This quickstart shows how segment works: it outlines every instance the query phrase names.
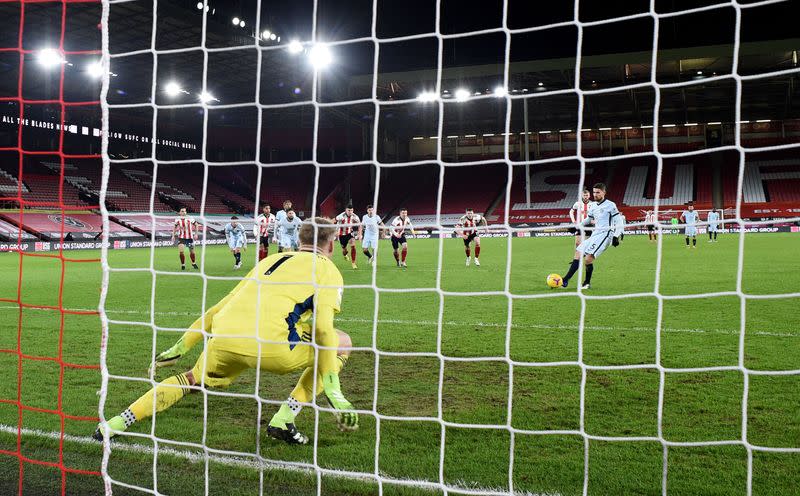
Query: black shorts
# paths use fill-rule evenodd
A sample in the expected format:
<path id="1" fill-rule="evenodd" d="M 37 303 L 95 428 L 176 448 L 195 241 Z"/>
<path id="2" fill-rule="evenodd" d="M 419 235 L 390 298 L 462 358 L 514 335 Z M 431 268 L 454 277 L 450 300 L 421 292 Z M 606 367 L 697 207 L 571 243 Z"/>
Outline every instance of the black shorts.
<path id="1" fill-rule="evenodd" d="M 655 226 L 653 224 L 649 224 L 647 225 L 647 229 L 649 232 L 653 232 L 655 230 Z"/>
<path id="2" fill-rule="evenodd" d="M 391 240 L 392 244 L 394 250 L 397 250 L 402 244 L 407 243 L 407 241 L 405 235 L 401 235 L 400 237 L 391 236 Z"/>
<path id="3" fill-rule="evenodd" d="M 339 236 L 339 240 L 340 244 L 343 248 L 347 246 L 351 239 L 353 239 L 353 235 L 354 234 L 350 233 L 349 234 L 341 235 Z"/>
<path id="4" fill-rule="evenodd" d="M 260 236 L 260 244 L 264 246 L 264 247 L 268 247 L 270 242 L 270 240 L 269 236 Z"/>
<path id="5" fill-rule="evenodd" d="M 194 240 L 190 238 L 179 238 L 179 244 L 184 244 L 187 248 L 192 249 L 194 248 Z"/>
<path id="6" fill-rule="evenodd" d="M 474 239 L 478 238 L 478 234 L 479 233 L 475 232 L 470 233 L 467 237 L 463 239 L 464 243 L 465 246 L 469 246 L 469 245 Z"/>

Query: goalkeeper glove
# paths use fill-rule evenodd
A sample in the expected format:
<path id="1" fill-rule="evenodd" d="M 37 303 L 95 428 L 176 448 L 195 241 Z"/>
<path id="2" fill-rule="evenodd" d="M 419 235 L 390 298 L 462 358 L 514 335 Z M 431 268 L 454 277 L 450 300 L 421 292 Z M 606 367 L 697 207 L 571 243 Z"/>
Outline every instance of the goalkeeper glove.
<path id="1" fill-rule="evenodd" d="M 615 247 L 619 246 L 620 242 L 620 238 L 619 238 L 615 236 L 612 240 L 612 245 Z"/>
<path id="2" fill-rule="evenodd" d="M 338 375 L 332 372 L 327 374 L 323 377 L 323 384 L 325 396 L 329 403 L 336 411 L 334 414 L 337 420 L 338 428 L 342 431 L 354 431 L 358 429 L 358 416 L 357 412 L 353 411 L 354 407 L 342 394 Z"/>

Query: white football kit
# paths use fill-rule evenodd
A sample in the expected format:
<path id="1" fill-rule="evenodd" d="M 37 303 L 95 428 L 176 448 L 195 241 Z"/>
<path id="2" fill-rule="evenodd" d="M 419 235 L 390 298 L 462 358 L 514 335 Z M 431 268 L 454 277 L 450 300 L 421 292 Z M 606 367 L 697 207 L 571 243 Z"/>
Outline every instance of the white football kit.
<path id="1" fill-rule="evenodd" d="M 362 248 L 367 249 L 371 248 L 375 250 L 378 246 L 379 228 L 381 220 L 379 216 L 375 215 L 370 216 L 365 214 L 363 218 L 361 219 L 363 227 L 363 233 Z"/>
<path id="2" fill-rule="evenodd" d="M 716 211 L 712 211 L 708 213 L 707 221 L 708 223 L 708 232 L 717 232 L 718 228 L 719 220 L 719 215 Z"/>
<path id="3" fill-rule="evenodd" d="M 232 223 L 227 223 L 224 229 L 227 241 L 230 249 L 233 250 L 242 248 L 246 243 L 246 236 L 244 227 L 239 223 L 234 224 Z"/>
<path id="4" fill-rule="evenodd" d="M 299 229 L 303 222 L 298 217 L 294 217 L 291 221 L 286 216 L 280 221 L 278 223 L 278 227 L 280 231 L 280 236 L 278 240 L 278 244 L 282 249 L 297 250 L 299 246 Z"/>
<path id="5" fill-rule="evenodd" d="M 620 214 L 615 203 L 606 199 L 596 204 L 589 211 L 587 218 L 583 221 L 583 225 L 588 226 L 593 220 L 594 224 L 594 230 L 591 236 L 585 240 L 578 246 L 577 251 L 585 255 L 591 255 L 596 258 L 600 256 L 607 248 L 611 244 L 614 237 L 618 237 L 624 231 L 624 226 L 621 221 Z"/>
<path id="6" fill-rule="evenodd" d="M 682 213 L 682 216 L 686 225 L 685 228 L 685 236 L 697 236 L 697 229 L 696 224 L 698 220 L 699 216 L 696 210 L 691 211 L 687 210 Z"/>

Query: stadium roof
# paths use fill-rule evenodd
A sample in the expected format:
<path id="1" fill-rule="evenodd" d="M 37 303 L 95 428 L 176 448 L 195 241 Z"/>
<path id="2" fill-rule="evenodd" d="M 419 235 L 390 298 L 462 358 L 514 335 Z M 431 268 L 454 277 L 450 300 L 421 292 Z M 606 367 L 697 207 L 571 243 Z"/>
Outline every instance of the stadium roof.
<path id="1" fill-rule="evenodd" d="M 207 56 L 207 88 L 219 101 L 214 125 L 251 127 L 256 125 L 257 112 L 224 107 L 255 102 L 260 47 L 260 102 L 265 105 L 291 104 L 300 106 L 266 110 L 269 127 L 313 126 L 310 102 L 313 70 L 304 60 L 286 51 L 286 42 L 294 36 L 307 41 L 311 33 L 310 0 L 290 4 L 262 1 L 261 24 L 286 37 L 280 43 L 255 38 L 255 2 L 210 1 L 203 49 L 202 13 L 192 0 L 158 2 L 155 44 L 159 54 L 150 53 L 154 13 L 151 0 L 111 3 L 109 27 L 112 68 L 109 103 L 137 104 L 150 102 L 155 61 L 156 104 L 195 104 L 202 89 L 204 61 Z M 613 127 L 651 123 L 657 90 L 650 84 L 654 20 L 646 13 L 650 3 L 637 0 L 615 6 L 591 7 L 592 2 L 581 2 L 581 20 L 592 23 L 583 27 L 580 85 L 585 92 L 583 127 Z M 734 63 L 735 10 L 729 6 L 660 19 L 657 75 L 660 97 L 661 122 L 733 122 L 738 84 L 729 75 Z M 574 13 L 559 2 L 534 11 L 529 2 L 509 0 L 510 41 L 508 90 L 511 97 L 530 95 L 528 112 L 531 129 L 577 128 L 578 95 L 570 91 L 575 81 L 577 28 L 569 23 Z M 433 28 L 427 15 L 433 0 L 413 0 L 400 9 L 391 1 L 380 0 L 376 31 L 385 41 L 380 44 L 377 95 L 380 101 L 410 101 L 382 107 L 380 118 L 387 133 L 400 137 L 437 132 L 439 106 L 414 101 L 420 92 L 434 90 L 440 39 L 428 36 L 410 38 Z M 800 41 L 792 27 L 791 2 L 742 9 L 738 73 L 745 75 L 776 72 L 774 76 L 742 82 L 742 119 L 799 117 L 797 72 L 779 73 L 797 67 Z M 449 37 L 460 31 L 485 28 L 495 20 L 498 1 L 442 1 L 442 87 L 445 100 L 460 86 L 475 94 L 490 94 L 504 79 L 506 32 L 490 29 L 471 37 Z M 334 46 L 336 64 L 320 76 L 319 97 L 327 103 L 371 98 L 375 47 L 369 38 L 372 0 L 332 0 L 320 4 L 318 34 L 325 40 L 361 39 Z M 483 98 L 457 105 L 445 104 L 445 133 L 500 131 L 505 127 L 505 99 Z M 24 48 L 31 50 L 58 45 L 62 3 L 32 3 L 25 6 Z M 99 4 L 71 3 L 66 6 L 66 50 L 96 50 L 100 48 Z M 72 55 L 73 66 L 65 68 L 65 99 L 88 99 L 99 90 L 99 82 L 87 83 L 83 70 L 97 55 Z M 371 130 L 374 108 L 370 103 L 330 108 L 330 126 L 351 125 Z M 26 72 L 24 91 L 28 98 L 49 98 L 58 90 L 57 72 Z M 4 51 L 0 55 L 0 87 L 4 95 L 16 95 L 18 54 Z M 4 47 L 17 46 L 16 22 L 20 4 L 2 3 L 0 11 L 10 29 L 2 30 L 0 41 Z M 657 11 L 666 12 L 713 4 L 702 0 L 658 0 Z M 148 108 L 111 112 L 135 126 L 149 124 L 152 114 Z M 522 129 L 522 101 L 516 98 L 512 107 L 512 130 Z M 176 98 L 165 95 L 162 87 L 176 79 L 186 92 Z M 189 112 L 163 111 L 177 127 Z M 250 22 L 245 29 L 230 24 L 233 13 Z M 605 25 L 603 19 L 617 14 L 635 17 Z M 536 26 L 546 22 L 561 23 L 542 31 Z"/>

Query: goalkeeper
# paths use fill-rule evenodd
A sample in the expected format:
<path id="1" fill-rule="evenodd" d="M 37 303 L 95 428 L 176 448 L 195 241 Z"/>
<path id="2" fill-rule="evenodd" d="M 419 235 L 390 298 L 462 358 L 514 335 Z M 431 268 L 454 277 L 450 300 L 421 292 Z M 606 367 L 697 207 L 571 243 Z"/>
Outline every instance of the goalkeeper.
<path id="1" fill-rule="evenodd" d="M 170 366 L 202 339 L 204 330 L 211 335 L 204 350 L 191 370 L 168 378 L 143 395 L 120 414 L 107 422 L 110 431 L 101 423 L 93 436 L 101 441 L 104 435 L 111 437 L 126 430 L 134 423 L 172 406 L 184 396 L 199 387 L 227 387 L 243 371 L 260 367 L 264 371 L 280 374 L 303 370 L 301 377 L 288 399 L 269 422 L 268 435 L 291 444 L 308 444 L 309 438 L 298 431 L 294 422 L 303 405 L 312 402 L 314 397 L 322 392 L 333 409 L 340 430 L 351 431 L 358 428 L 358 416 L 350 402 L 342 395 L 338 374 L 347 361 L 352 344 L 348 335 L 334 328 L 334 314 L 340 311 L 343 283 L 339 270 L 330 259 L 336 238 L 336 227 L 330 219 L 316 217 L 315 224 L 305 223 L 299 231 L 300 247 L 298 252 L 273 255 L 262 260 L 228 295 L 196 321 L 174 346 L 156 357 L 155 367 Z M 316 361 L 314 343 L 320 347 Z"/>

